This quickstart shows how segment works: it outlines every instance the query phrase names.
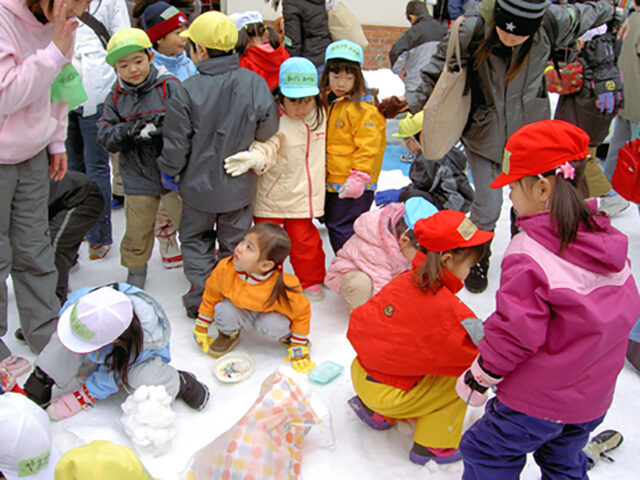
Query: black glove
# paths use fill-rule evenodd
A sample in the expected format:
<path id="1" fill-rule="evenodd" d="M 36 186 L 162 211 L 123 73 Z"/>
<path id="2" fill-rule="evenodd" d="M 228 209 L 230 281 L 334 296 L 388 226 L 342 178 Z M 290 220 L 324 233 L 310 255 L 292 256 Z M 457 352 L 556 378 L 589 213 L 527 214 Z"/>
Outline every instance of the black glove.
<path id="1" fill-rule="evenodd" d="M 136 141 L 139 135 L 141 130 L 143 129 L 147 122 L 141 118 L 134 118 L 136 119 L 131 119 L 127 121 L 126 125 L 127 125 L 126 135 L 128 139 L 132 141 Z"/>
<path id="2" fill-rule="evenodd" d="M 43 407 L 51 401 L 52 389 L 54 382 L 47 374 L 38 367 L 36 367 L 27 380 L 24 385 L 23 388 L 28 398 L 30 399 L 40 406 Z"/>

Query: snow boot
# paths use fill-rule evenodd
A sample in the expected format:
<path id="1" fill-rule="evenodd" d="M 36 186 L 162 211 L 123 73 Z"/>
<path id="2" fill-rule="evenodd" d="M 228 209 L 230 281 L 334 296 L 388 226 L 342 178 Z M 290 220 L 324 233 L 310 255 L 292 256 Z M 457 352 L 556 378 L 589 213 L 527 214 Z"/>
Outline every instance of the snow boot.
<path id="1" fill-rule="evenodd" d="M 159 243 L 160 250 L 163 267 L 167 269 L 178 268 L 183 267 L 183 259 L 180 247 L 177 240 L 177 231 L 175 226 L 170 221 L 168 224 L 155 228 L 155 236 Z"/>
<path id="2" fill-rule="evenodd" d="M 588 469 L 593 468 L 600 459 L 603 458 L 613 463 L 613 458 L 609 457 L 607 453 L 619 447 L 619 446 L 623 441 L 623 437 L 620 432 L 613 430 L 605 430 L 592 438 L 584 448 L 583 451 L 587 456 L 589 464 Z"/>
<path id="3" fill-rule="evenodd" d="M 462 454 L 459 449 L 450 448 L 448 449 L 432 448 L 426 447 L 414 442 L 409 455 L 410 461 L 419 465 L 424 465 L 431 460 L 438 464 L 447 464 L 462 460 Z"/>
<path id="4" fill-rule="evenodd" d="M 368 408 L 357 395 L 347 401 L 349 405 L 363 422 L 375 430 L 386 430 L 392 427 L 397 420 L 386 417 Z"/>
<path id="5" fill-rule="evenodd" d="M 72 392 L 68 392 L 54 399 L 46 409 L 47 414 L 52 421 L 59 421 L 75 415 L 84 409 L 91 408 L 96 401 L 96 399 L 91 396 L 84 384 L 77 390 Z"/>
<path id="6" fill-rule="evenodd" d="M 217 336 L 214 341 L 211 345 L 208 353 L 215 358 L 217 358 L 229 352 L 234 349 L 239 342 L 239 330 L 235 330 L 231 335 L 227 335 L 219 331 Z"/>
<path id="7" fill-rule="evenodd" d="M 23 387 L 28 398 L 30 399 L 40 406 L 43 407 L 51 401 L 52 389 L 54 382 L 47 374 L 38 367 L 36 367 L 25 383 Z"/>
<path id="8" fill-rule="evenodd" d="M 489 256 L 490 252 L 489 255 L 485 255 L 480 261 L 479 263 L 471 267 L 470 271 L 464 282 L 465 287 L 472 293 L 481 293 L 485 291 L 488 285 Z"/>
<path id="9" fill-rule="evenodd" d="M 207 386 L 197 380 L 197 379 L 192 373 L 178 370 L 180 383 L 179 390 L 177 397 L 181 399 L 190 407 L 195 410 L 200 411 L 205 408 L 210 396 L 209 390 Z"/>
<path id="10" fill-rule="evenodd" d="M 129 269 L 126 282 L 127 283 L 143 290 L 146 283 L 147 269 L 147 263 L 144 266 L 137 270 L 133 270 Z"/>

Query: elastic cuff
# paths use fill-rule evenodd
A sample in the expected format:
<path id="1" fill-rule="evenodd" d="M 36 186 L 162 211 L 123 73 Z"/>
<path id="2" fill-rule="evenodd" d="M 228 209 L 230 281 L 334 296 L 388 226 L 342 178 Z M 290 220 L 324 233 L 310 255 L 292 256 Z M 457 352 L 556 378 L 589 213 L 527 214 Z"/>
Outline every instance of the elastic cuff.
<path id="1" fill-rule="evenodd" d="M 52 40 L 45 48 L 44 51 L 47 56 L 56 67 L 60 70 L 67 64 L 69 63 L 69 59 L 63 55 L 58 48 Z"/>
<path id="2" fill-rule="evenodd" d="M 214 319 L 199 314 L 196 320 L 196 324 L 199 324 L 208 327 L 210 326 L 213 320 Z"/>
<path id="3" fill-rule="evenodd" d="M 308 342 L 308 339 L 306 335 L 295 334 L 291 333 L 290 341 L 291 345 L 295 345 L 294 344 L 302 346 L 306 346 Z"/>
<path id="4" fill-rule="evenodd" d="M 65 153 L 66 149 L 65 148 L 65 143 L 60 141 L 54 141 L 48 145 L 48 152 L 51 154 Z"/>

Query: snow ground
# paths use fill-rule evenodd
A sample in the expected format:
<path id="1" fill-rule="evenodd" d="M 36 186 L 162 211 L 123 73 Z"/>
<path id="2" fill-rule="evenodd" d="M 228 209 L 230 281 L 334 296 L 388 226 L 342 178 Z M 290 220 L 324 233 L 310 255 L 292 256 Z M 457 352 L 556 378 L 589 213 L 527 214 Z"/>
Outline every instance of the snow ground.
<path id="1" fill-rule="evenodd" d="M 411 427 L 402 423 L 386 432 L 374 431 L 360 421 L 345 402 L 353 395 L 348 369 L 355 354 L 346 338 L 348 315 L 341 297 L 327 290 L 324 301 L 312 304 L 312 358 L 318 364 L 329 359 L 344 366 L 345 370 L 337 379 L 326 385 L 309 384 L 313 394 L 326 405 L 331 413 L 335 436 L 335 448 L 316 448 L 317 443 L 331 443 L 327 427 L 313 427 L 325 437 L 304 443 L 302 465 L 303 477 L 307 480 L 333 478 L 343 480 L 353 479 L 426 478 L 437 480 L 460 479 L 463 464 L 416 466 L 407 459 L 411 441 Z M 193 322 L 184 315 L 180 297 L 189 288 L 181 270 L 163 270 L 157 249 L 149 262 L 149 275 L 146 289 L 163 305 L 172 322 L 172 364 L 178 368 L 192 371 L 210 387 L 212 397 L 205 411 L 195 412 L 179 401 L 173 406 L 177 414 L 177 433 L 170 452 L 160 457 L 140 456 L 154 477 L 166 480 L 177 479 L 193 453 L 235 424 L 256 400 L 261 383 L 270 373 L 284 364 L 285 351 L 281 347 L 253 332 L 244 332 L 238 349 L 250 353 L 256 366 L 252 376 L 240 384 L 222 384 L 215 379 L 212 370 L 214 359 L 202 353 L 194 343 L 192 334 Z M 620 374 L 613 404 L 601 428 L 615 428 L 623 433 L 625 441 L 613 455 L 617 462 L 600 464 L 590 473 L 593 480 L 637 478 L 637 453 L 640 449 L 640 424 L 637 407 L 640 396 L 640 375 L 628 363 Z M 53 424 L 54 432 L 72 432 L 86 442 L 99 439 L 109 440 L 132 447 L 119 420 L 121 416 L 120 404 L 126 399 L 123 394 L 97 403 L 95 407 L 64 421 Z M 125 280 L 126 272 L 119 262 L 118 246 L 124 230 L 124 211 L 113 211 L 114 247 L 104 260 L 89 262 L 86 243 L 80 249 L 80 269 L 71 275 L 71 288 Z M 494 296 L 499 280 L 499 262 L 509 240 L 509 202 L 505 190 L 505 202 L 495 236 L 488 291 L 477 296 L 464 290 L 459 295 L 480 318 L 485 318 L 494 309 Z M 640 221 L 636 207 L 630 207 L 612 222 L 630 237 L 629 253 L 635 278 L 640 278 Z M 15 340 L 12 333 L 19 325 L 13 293 L 10 288 L 9 317 L 9 333 L 4 338 L 15 354 L 34 359 L 34 355 L 22 344 Z M 380 181 L 380 189 L 400 187 L 409 181 L 400 170 L 383 171 Z M 399 92 L 388 80 L 390 71 L 368 73 L 369 81 L 386 89 L 384 96 Z M 529 480 L 539 478 L 539 470 L 530 457 L 521 478 Z M 468 408 L 467 425 L 481 416 L 482 408 Z M 329 265 L 332 257 L 325 229 L 321 228 Z"/>

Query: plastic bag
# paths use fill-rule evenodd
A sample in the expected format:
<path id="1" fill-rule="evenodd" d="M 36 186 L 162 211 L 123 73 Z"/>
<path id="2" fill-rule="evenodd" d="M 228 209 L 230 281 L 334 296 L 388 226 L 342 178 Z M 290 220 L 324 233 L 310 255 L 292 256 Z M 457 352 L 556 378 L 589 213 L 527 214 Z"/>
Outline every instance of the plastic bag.
<path id="1" fill-rule="evenodd" d="M 259 398 L 239 422 L 212 442 L 193 455 L 183 476 L 183 480 L 203 480 L 251 476 L 256 479 L 269 479 L 278 480 L 299 479 L 301 471 L 301 446 L 311 427 L 321 422 L 320 418 L 312 408 L 298 385 L 289 377 L 280 372 L 275 372 L 263 382 Z"/>
<path id="2" fill-rule="evenodd" d="M 58 75 L 51 86 L 51 102 L 69 102 L 69 111 L 74 109 L 88 99 L 87 94 L 82 84 L 80 75 L 70 62 Z"/>
<path id="3" fill-rule="evenodd" d="M 333 41 L 344 40 L 349 40 L 361 46 L 364 50 L 369 44 L 360 22 L 354 13 L 342 2 L 338 1 L 332 6 L 332 4 L 326 5 L 330 8 L 327 12 L 329 31 Z"/>

